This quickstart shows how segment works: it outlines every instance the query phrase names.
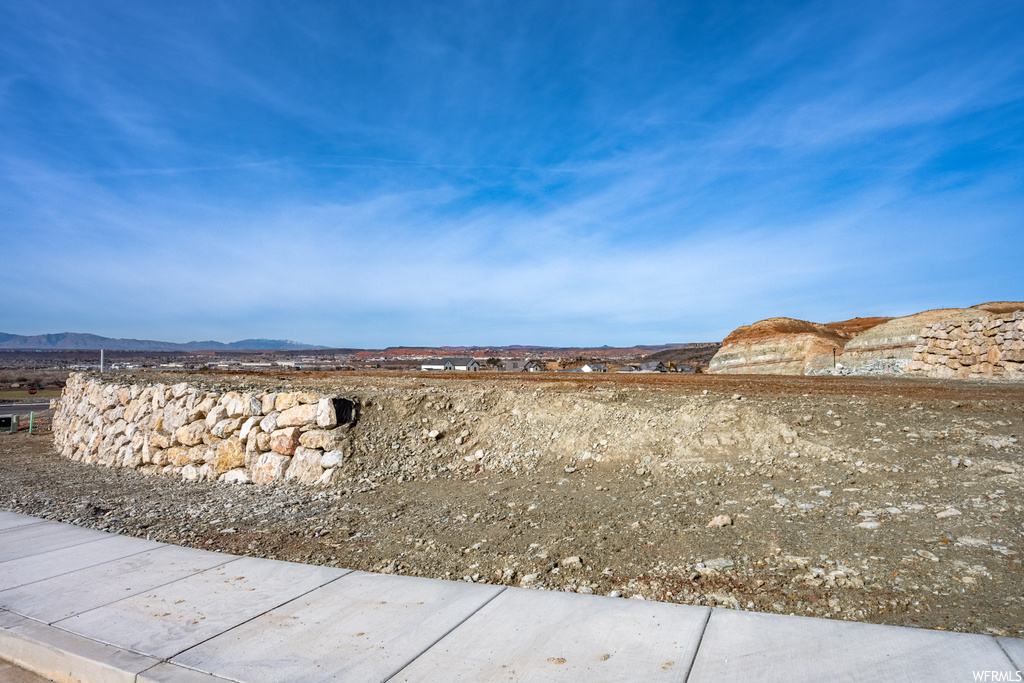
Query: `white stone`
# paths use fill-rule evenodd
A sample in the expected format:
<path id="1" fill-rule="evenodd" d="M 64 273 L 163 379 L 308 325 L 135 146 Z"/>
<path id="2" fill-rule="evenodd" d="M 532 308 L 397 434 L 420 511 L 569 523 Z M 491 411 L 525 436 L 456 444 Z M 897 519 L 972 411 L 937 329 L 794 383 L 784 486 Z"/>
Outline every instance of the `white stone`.
<path id="1" fill-rule="evenodd" d="M 280 412 L 275 410 L 270 412 L 267 416 L 262 419 L 259 424 L 261 429 L 264 433 L 272 433 L 277 427 L 277 418 L 280 414 Z"/>
<path id="2" fill-rule="evenodd" d="M 337 418 L 333 400 L 329 398 L 319 399 L 317 404 L 316 417 L 316 423 L 320 428 L 331 429 L 337 426 Z"/>
<path id="3" fill-rule="evenodd" d="M 212 429 L 218 422 L 227 418 L 228 417 L 228 413 L 225 407 L 217 405 L 206 415 L 205 422 L 208 429 Z"/>
<path id="4" fill-rule="evenodd" d="M 320 464 L 323 468 L 327 469 L 339 467 L 343 464 L 344 454 L 342 450 L 332 450 L 325 453 L 321 458 Z"/>
<path id="5" fill-rule="evenodd" d="M 230 470 L 219 477 L 219 480 L 226 483 L 237 484 L 251 484 L 252 481 L 247 471 L 244 469 L 239 468 Z"/>
<path id="6" fill-rule="evenodd" d="M 261 422 L 261 418 L 258 416 L 251 416 L 242 425 L 239 432 L 239 441 L 246 441 L 250 432 L 253 427 Z"/>

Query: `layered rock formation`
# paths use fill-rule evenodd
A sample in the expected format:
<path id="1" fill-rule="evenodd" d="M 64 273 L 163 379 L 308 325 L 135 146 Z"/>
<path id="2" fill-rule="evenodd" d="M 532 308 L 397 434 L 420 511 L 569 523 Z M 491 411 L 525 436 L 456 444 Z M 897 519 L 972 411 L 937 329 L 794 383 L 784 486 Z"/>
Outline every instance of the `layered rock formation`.
<path id="1" fill-rule="evenodd" d="M 709 367 L 709 372 L 727 374 L 805 374 L 811 370 L 832 366 L 834 354 L 839 354 L 852 337 L 852 333 L 844 329 L 806 321 L 788 318 L 770 318 L 735 330 L 723 342 L 722 348 L 714 355 Z"/>
<path id="2" fill-rule="evenodd" d="M 893 370 L 901 369 L 910 362 L 915 349 L 918 344 L 920 334 L 925 326 L 944 321 L 954 321 L 958 322 L 978 317 L 981 311 L 975 308 L 969 309 L 936 309 L 893 319 L 863 331 L 848 342 L 842 352 L 840 363 L 854 374 L 885 366 Z"/>
<path id="3" fill-rule="evenodd" d="M 988 325 L 993 315 L 1004 316 L 1024 309 L 1024 302 L 1003 302 L 988 302 L 968 308 L 936 309 L 897 318 L 858 318 L 823 325 L 811 322 L 786 318 L 773 318 L 739 328 L 728 336 L 710 364 L 709 372 L 736 374 L 867 374 L 899 372 L 916 360 L 929 366 L 915 366 L 914 373 L 932 376 L 977 376 L 1016 377 L 1013 370 L 982 371 L 980 364 L 973 370 L 961 371 L 962 366 L 946 358 L 939 360 L 937 347 L 931 346 L 927 354 L 935 359 L 919 358 L 914 354 L 924 352 L 919 347 L 936 325 L 949 330 L 966 325 L 964 334 L 970 332 L 975 324 Z"/>

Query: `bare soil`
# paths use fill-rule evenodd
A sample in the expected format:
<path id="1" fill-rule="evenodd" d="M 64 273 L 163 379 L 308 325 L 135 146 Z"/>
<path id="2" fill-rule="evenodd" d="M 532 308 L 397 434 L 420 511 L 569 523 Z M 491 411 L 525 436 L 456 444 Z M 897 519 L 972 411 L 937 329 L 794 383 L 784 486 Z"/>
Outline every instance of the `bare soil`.
<path id="1" fill-rule="evenodd" d="M 1024 386 L 997 383 L 881 378 L 667 375 L 481 376 L 422 375 L 249 377 L 211 374 L 206 381 L 227 385 L 274 383 L 361 397 L 363 413 L 353 431 L 344 477 L 328 490 L 282 482 L 265 488 L 198 482 L 71 462 L 55 454 L 48 436 L 0 435 L 0 508 L 159 541 L 245 555 L 395 573 L 694 604 L 1021 637 L 1024 633 L 1024 460 L 1019 439 L 1024 418 Z M 445 424 L 451 434 L 426 444 L 419 428 Z M 445 444 L 462 431 L 472 432 L 464 444 Z M 707 526 L 723 514 L 732 524 Z M 547 439 L 551 446 L 539 451 L 531 445 Z"/>

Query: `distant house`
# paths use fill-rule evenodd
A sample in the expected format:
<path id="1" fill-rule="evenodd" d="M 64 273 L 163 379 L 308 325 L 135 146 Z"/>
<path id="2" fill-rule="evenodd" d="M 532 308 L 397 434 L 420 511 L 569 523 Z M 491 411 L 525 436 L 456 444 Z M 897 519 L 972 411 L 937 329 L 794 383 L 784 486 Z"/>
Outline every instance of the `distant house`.
<path id="1" fill-rule="evenodd" d="M 421 367 L 423 371 L 439 370 L 446 371 L 475 371 L 479 370 L 479 363 L 473 358 L 444 358 L 442 359 L 432 359 L 423 363 Z"/>
<path id="2" fill-rule="evenodd" d="M 580 371 L 585 372 L 607 372 L 607 368 L 605 364 L 597 363 L 583 365 Z"/>
<path id="3" fill-rule="evenodd" d="M 639 365 L 622 365 L 617 372 L 623 373 L 630 372 L 639 372 L 641 369 Z"/>
<path id="4" fill-rule="evenodd" d="M 668 372 L 668 367 L 664 363 L 656 361 L 642 363 L 640 366 L 640 372 Z"/>
<path id="5" fill-rule="evenodd" d="M 513 359 L 504 362 L 504 371 L 517 372 L 535 372 L 542 371 L 544 368 L 540 363 L 534 360 L 527 359 L 523 360 Z"/>

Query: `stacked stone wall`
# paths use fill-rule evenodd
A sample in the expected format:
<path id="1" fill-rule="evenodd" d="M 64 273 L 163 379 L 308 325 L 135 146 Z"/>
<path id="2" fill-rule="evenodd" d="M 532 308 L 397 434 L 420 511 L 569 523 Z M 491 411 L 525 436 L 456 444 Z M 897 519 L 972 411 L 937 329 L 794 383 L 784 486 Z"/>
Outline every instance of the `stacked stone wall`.
<path id="1" fill-rule="evenodd" d="M 265 484 L 281 479 L 294 479 L 305 484 L 329 484 L 343 462 L 349 424 L 338 425 L 339 411 L 345 420 L 356 418 L 350 401 L 306 392 L 273 392 L 255 393 L 206 391 L 186 383 L 125 386 L 71 374 L 53 420 L 55 444 L 59 452 L 72 460 L 177 475 L 187 480 L 219 480 L 228 482 Z"/>
<path id="2" fill-rule="evenodd" d="M 1024 381 L 1024 310 L 1012 313 L 985 316 L 965 321 L 944 322 L 928 325 L 922 330 L 910 364 L 903 369 L 906 374 L 933 377 L 986 378 Z"/>

